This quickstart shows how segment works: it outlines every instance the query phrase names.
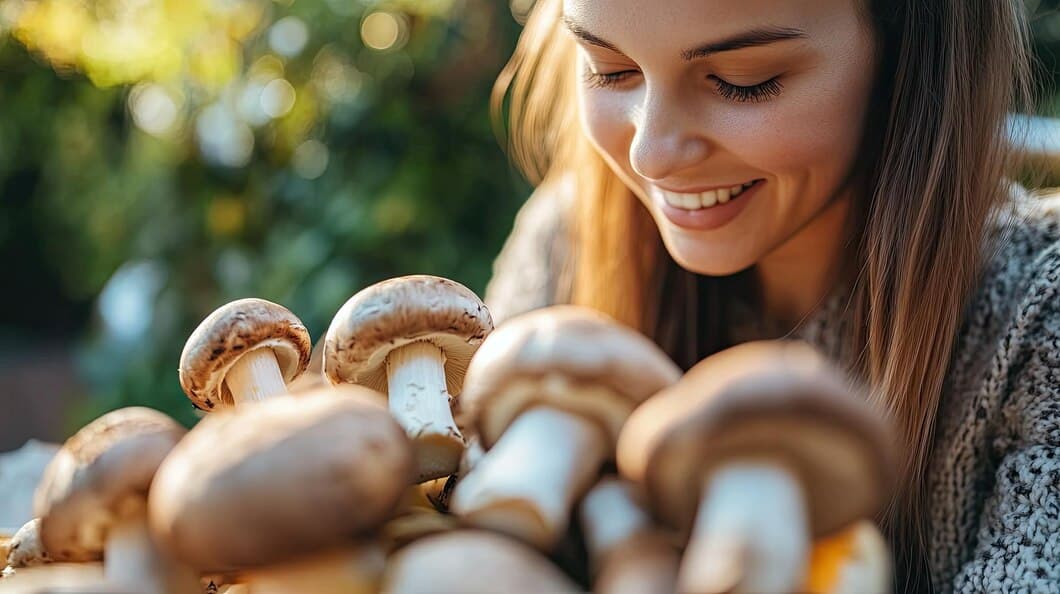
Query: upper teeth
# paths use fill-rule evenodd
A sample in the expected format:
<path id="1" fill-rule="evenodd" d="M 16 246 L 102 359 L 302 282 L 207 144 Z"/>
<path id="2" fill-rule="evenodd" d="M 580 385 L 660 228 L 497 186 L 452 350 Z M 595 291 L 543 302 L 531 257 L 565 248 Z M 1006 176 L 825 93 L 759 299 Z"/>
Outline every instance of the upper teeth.
<path id="1" fill-rule="evenodd" d="M 666 202 L 673 207 L 689 210 L 695 210 L 712 207 L 718 204 L 722 204 L 739 195 L 746 189 L 751 187 L 755 182 L 751 181 L 740 185 L 693 194 L 676 193 L 660 189 L 659 190 Z"/>

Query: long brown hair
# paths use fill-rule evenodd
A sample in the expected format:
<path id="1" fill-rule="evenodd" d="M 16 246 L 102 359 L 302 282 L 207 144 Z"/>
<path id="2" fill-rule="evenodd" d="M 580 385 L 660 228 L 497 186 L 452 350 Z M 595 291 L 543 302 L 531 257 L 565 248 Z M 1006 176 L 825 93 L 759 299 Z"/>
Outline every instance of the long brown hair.
<path id="1" fill-rule="evenodd" d="M 844 267 L 849 292 L 842 315 L 855 355 L 850 371 L 871 386 L 874 402 L 890 415 L 905 450 L 896 495 L 879 522 L 895 551 L 897 591 L 920 591 L 930 587 L 926 561 L 925 482 L 943 384 L 967 302 L 985 261 L 984 236 L 989 217 L 1007 201 L 1004 176 L 1012 163 L 1005 122 L 1008 112 L 1026 110 L 1031 102 L 1028 30 L 1022 2 L 1015 0 L 873 0 L 866 2 L 878 49 L 878 74 L 867 117 L 858 170 L 853 175 L 857 198 L 850 214 L 851 244 Z M 511 60 L 497 81 L 492 100 L 498 123 L 507 104 L 508 144 L 513 160 L 533 182 L 546 186 L 573 177 L 577 191 L 572 224 L 573 294 L 556 296 L 602 310 L 655 338 L 685 368 L 730 344 L 725 323 L 732 300 L 754 300 L 754 282 L 748 270 L 728 277 L 702 277 L 683 270 L 667 255 L 651 218 L 580 132 L 575 95 L 574 42 L 561 25 L 562 0 L 538 0 Z"/>

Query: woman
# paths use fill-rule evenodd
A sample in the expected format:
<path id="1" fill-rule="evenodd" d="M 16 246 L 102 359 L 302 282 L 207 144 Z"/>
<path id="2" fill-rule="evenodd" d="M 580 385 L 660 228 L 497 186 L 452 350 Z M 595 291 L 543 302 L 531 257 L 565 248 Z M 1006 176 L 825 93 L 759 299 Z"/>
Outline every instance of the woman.
<path id="1" fill-rule="evenodd" d="M 1060 203 L 1028 195 L 1003 177 L 1013 164 L 1005 139 L 1006 113 L 1024 108 L 1029 96 L 1026 16 L 1019 0 L 539 0 L 494 95 L 495 108 L 508 105 L 510 148 L 515 161 L 538 186 L 496 263 L 486 299 L 498 319 L 552 302 L 575 302 L 598 308 L 652 336 L 685 368 L 724 347 L 753 338 L 797 337 L 813 342 L 871 385 L 875 401 L 892 416 L 906 450 L 898 493 L 880 523 L 895 549 L 897 591 L 1060 591 L 1060 229 Z"/>

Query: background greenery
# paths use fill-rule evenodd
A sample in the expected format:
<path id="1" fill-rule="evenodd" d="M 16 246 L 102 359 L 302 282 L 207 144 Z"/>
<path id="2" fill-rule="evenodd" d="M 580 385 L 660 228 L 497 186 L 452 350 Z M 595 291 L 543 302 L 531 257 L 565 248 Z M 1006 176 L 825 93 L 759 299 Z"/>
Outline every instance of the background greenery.
<path id="1" fill-rule="evenodd" d="M 74 405 L 71 412 L 53 411 L 69 429 L 113 407 L 146 402 L 191 423 L 193 411 L 177 385 L 176 366 L 186 336 L 211 309 L 238 296 L 258 296 L 288 305 L 318 338 L 342 302 L 363 286 L 389 276 L 423 271 L 454 278 L 481 292 L 493 259 L 528 188 L 510 169 L 489 128 L 488 89 L 512 48 L 531 0 L 171 0 L 0 0 L 0 258 L 7 270 L 0 296 L 0 364 L 17 367 L 34 350 L 69 359 L 73 381 L 38 393 L 47 382 L 31 376 L 15 394 L 0 372 L 0 392 L 17 402 L 40 398 Z M 1043 87 L 1055 88 L 1060 31 L 1057 1 L 1030 1 Z M 16 446 L 19 421 L 11 413 L 0 446 Z M 1042 112 L 1060 114 L 1060 101 L 1049 96 Z"/>

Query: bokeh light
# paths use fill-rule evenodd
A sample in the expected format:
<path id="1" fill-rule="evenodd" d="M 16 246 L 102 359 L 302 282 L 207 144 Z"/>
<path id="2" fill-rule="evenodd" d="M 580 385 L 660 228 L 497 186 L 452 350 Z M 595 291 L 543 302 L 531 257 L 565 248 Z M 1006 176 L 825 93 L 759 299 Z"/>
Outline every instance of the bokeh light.
<path id="1" fill-rule="evenodd" d="M 292 156 L 292 167 L 299 176 L 306 179 L 316 179 L 324 173 L 328 165 L 329 155 L 327 147 L 318 140 L 308 140 L 297 147 Z"/>
<path id="2" fill-rule="evenodd" d="M 252 130 L 225 105 L 216 103 L 203 109 L 196 120 L 196 134 L 201 152 L 206 161 L 213 164 L 228 167 L 242 167 L 248 164 L 252 155 L 255 141 Z"/>
<path id="3" fill-rule="evenodd" d="M 177 127 L 181 106 L 177 99 L 161 85 L 150 83 L 137 85 L 131 92 L 129 98 L 129 105 L 134 121 L 139 128 L 154 136 L 164 137 L 172 133 Z"/>
<path id="4" fill-rule="evenodd" d="M 407 24 L 402 16 L 390 12 L 381 11 L 370 14 L 363 19 L 361 27 L 361 34 L 362 40 L 366 46 L 376 50 L 383 51 L 400 49 L 405 43 L 407 39 Z"/>
<path id="5" fill-rule="evenodd" d="M 260 102 L 264 113 L 273 118 L 279 118 L 288 114 L 291 110 L 295 103 L 296 97 L 296 92 L 292 84 L 283 78 L 275 79 L 267 83 L 262 90 Z"/>
<path id="6" fill-rule="evenodd" d="M 279 19 L 270 29 L 268 39 L 270 47 L 278 54 L 289 58 L 294 57 L 301 53 L 309 39 L 309 30 L 304 21 L 292 16 Z"/>

